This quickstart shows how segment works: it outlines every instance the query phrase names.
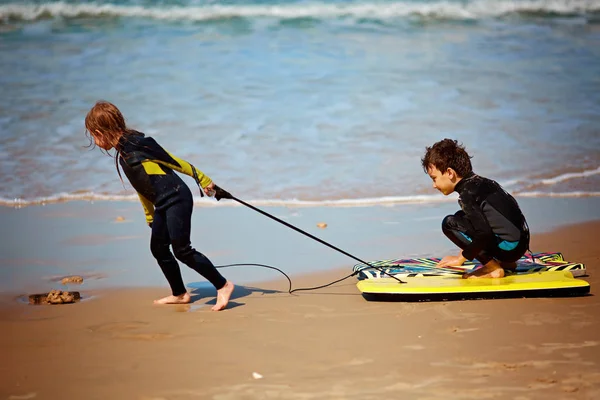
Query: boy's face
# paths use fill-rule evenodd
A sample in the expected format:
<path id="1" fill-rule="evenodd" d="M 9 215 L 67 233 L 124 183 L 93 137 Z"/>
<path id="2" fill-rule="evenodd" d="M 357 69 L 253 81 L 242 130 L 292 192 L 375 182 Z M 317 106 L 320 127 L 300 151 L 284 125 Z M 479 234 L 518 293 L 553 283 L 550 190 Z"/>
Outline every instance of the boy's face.
<path id="1" fill-rule="evenodd" d="M 434 165 L 430 165 L 427 170 L 428 174 L 431 178 L 433 182 L 433 187 L 445 195 L 448 195 L 452 193 L 457 182 L 457 177 L 456 173 L 453 169 L 449 168 L 446 171 L 442 172 L 435 167 Z"/>

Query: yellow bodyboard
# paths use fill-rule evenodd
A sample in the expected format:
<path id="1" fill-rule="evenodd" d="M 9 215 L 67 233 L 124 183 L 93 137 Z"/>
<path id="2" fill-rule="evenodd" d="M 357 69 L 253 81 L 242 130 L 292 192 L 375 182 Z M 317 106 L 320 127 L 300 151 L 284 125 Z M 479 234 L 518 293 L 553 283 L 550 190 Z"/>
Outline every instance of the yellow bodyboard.
<path id="1" fill-rule="evenodd" d="M 546 271 L 524 274 L 516 274 L 501 278 L 477 278 L 465 279 L 458 275 L 454 275 L 402 278 L 405 283 L 401 283 L 391 278 L 366 279 L 358 282 L 357 287 L 363 294 L 406 295 L 410 296 L 419 295 L 423 296 L 430 295 L 457 294 L 497 294 L 513 292 L 556 291 L 571 292 L 575 294 L 582 294 L 589 293 L 590 287 L 589 283 L 580 279 L 575 279 L 569 271 Z"/>

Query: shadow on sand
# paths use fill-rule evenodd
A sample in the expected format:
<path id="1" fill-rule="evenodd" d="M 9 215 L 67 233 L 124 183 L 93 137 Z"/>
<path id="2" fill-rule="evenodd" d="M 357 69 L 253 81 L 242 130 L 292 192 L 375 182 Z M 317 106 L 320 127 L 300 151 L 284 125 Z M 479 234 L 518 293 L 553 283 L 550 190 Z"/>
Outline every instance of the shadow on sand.
<path id="1" fill-rule="evenodd" d="M 186 285 L 190 290 L 192 304 L 205 298 L 212 298 L 204 304 L 213 305 L 216 303 L 216 289 L 208 282 L 193 282 Z M 227 307 L 229 309 L 243 305 L 245 304 L 234 301 L 236 300 L 248 296 L 254 293 L 257 293 L 261 295 L 272 294 L 282 294 L 288 292 L 276 290 L 270 290 L 247 286 L 240 285 L 236 285 L 230 299 L 230 301 Z"/>

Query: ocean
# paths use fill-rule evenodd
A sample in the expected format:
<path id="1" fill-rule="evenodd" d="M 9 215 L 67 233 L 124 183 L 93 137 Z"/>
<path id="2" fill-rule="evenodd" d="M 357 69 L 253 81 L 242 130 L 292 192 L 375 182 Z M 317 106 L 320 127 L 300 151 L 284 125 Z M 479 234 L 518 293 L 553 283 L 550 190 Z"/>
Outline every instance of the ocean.
<path id="1" fill-rule="evenodd" d="M 138 0 L 86 1 L 0 1 L 0 11 L 0 205 L 16 207 L 72 200 L 115 201 L 138 200 L 131 187 L 120 182 L 112 159 L 87 146 L 83 121 L 87 112 L 99 98 L 113 102 L 123 111 L 129 126 L 152 136 L 170 152 L 192 163 L 233 194 L 257 205 L 276 206 L 360 205 L 441 201 L 419 163 L 426 147 L 445 137 L 459 140 L 470 151 L 475 172 L 498 181 L 518 197 L 600 197 L 600 0 L 536 0 L 274 1 Z M 194 190 L 199 205 L 216 205 Z"/>

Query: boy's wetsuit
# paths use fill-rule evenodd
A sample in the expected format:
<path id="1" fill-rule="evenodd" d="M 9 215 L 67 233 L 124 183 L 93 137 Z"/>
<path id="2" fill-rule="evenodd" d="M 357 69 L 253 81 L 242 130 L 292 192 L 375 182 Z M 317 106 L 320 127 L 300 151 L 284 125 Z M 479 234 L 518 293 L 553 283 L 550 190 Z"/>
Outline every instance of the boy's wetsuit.
<path id="1" fill-rule="evenodd" d="M 459 194 L 459 203 L 462 209 L 455 214 L 447 216 L 442 223 L 442 228 L 447 237 L 463 250 L 461 255 L 470 261 L 475 258 L 483 264 L 487 263 L 492 259 L 508 263 L 516 261 L 525 254 L 529 247 L 530 236 L 526 221 L 515 199 L 509 194 L 495 181 L 474 174 L 470 174 L 462 179 L 455 187 L 455 191 Z"/>
<path id="2" fill-rule="evenodd" d="M 188 162 L 174 156 L 162 148 L 154 139 L 139 132 L 131 131 L 127 134 L 123 135 L 119 143 L 119 163 L 131 184 L 136 191 L 144 208 L 147 223 L 152 227 L 151 250 L 171 287 L 174 296 L 178 296 L 186 292 L 178 265 L 175 257 L 199 273 L 212 283 L 217 290 L 225 286 L 226 280 L 216 269 L 209 259 L 191 247 L 190 239 L 191 231 L 191 218 L 193 206 L 193 199 L 190 189 L 174 171 L 181 172 L 194 178 L 203 189 L 211 183 L 211 179 Z M 173 254 L 170 250 L 169 246 L 173 246 Z"/>

